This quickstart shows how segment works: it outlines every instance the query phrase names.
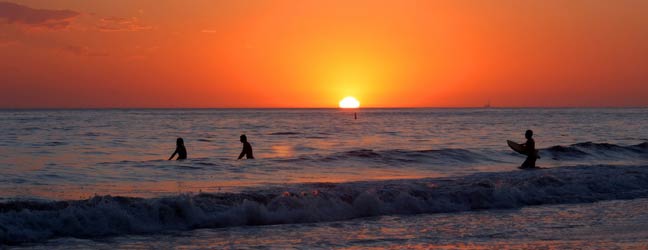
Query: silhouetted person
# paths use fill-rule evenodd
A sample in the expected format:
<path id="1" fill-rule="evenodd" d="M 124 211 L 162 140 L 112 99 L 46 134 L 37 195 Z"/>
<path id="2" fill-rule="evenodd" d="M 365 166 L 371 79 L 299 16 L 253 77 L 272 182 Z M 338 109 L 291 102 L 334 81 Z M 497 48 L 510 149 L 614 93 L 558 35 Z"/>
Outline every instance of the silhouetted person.
<path id="1" fill-rule="evenodd" d="M 357 120 L 357 113 L 354 112 L 354 120 Z"/>
<path id="2" fill-rule="evenodd" d="M 526 160 L 522 163 L 521 168 L 536 168 L 535 164 L 538 157 L 536 153 L 535 142 L 533 138 L 533 131 L 531 130 L 527 130 L 525 134 L 525 136 L 527 140 L 523 145 L 527 156 Z"/>
<path id="3" fill-rule="evenodd" d="M 242 159 L 244 155 L 248 159 L 254 159 L 253 152 L 251 145 L 247 140 L 247 139 L 246 135 L 241 135 L 240 138 L 240 142 L 243 143 L 243 147 L 242 151 L 239 156 L 238 159 Z"/>
<path id="4" fill-rule="evenodd" d="M 176 145 L 176 149 L 173 153 L 169 159 L 170 161 L 177 153 L 178 155 L 177 160 L 180 160 L 187 159 L 187 153 L 186 149 L 184 145 L 184 142 L 182 138 L 177 138 Z"/>

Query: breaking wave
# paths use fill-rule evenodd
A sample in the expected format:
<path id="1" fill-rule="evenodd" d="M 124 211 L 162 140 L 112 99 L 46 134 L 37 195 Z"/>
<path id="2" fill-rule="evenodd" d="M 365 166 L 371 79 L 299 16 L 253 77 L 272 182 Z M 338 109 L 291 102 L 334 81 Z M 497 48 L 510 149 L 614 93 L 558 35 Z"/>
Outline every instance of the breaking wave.
<path id="1" fill-rule="evenodd" d="M 99 196 L 84 200 L 62 201 L 26 201 L 17 200 L 0 203 L 0 244 L 16 244 L 41 241 L 53 238 L 64 237 L 88 238 L 130 234 L 156 233 L 171 230 L 188 230 L 200 228 L 209 228 L 331 221 L 383 215 L 429 213 L 448 213 L 473 210 L 519 208 L 531 205 L 575 203 L 584 203 L 615 199 L 628 199 L 648 197 L 648 166 L 579 166 L 537 170 L 490 173 L 480 173 L 462 177 L 340 183 L 301 184 L 282 187 L 264 188 L 237 193 L 205 193 L 153 198 L 142 198 Z M 361 158 L 372 153 L 360 152 Z M 640 150 L 645 150 L 645 144 L 639 144 Z"/>

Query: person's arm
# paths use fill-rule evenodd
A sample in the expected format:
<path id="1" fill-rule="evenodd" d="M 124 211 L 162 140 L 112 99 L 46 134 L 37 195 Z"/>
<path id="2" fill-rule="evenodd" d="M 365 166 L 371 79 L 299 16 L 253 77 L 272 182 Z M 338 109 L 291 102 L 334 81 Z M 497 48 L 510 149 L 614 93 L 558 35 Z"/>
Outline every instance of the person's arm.
<path id="1" fill-rule="evenodd" d="M 173 153 L 168 160 L 172 160 L 174 156 L 178 153 L 178 149 L 176 149 Z"/>
<path id="2" fill-rule="evenodd" d="M 240 154 L 238 158 L 238 160 L 242 159 L 245 154 L 245 147 L 243 147 L 243 149 Z"/>

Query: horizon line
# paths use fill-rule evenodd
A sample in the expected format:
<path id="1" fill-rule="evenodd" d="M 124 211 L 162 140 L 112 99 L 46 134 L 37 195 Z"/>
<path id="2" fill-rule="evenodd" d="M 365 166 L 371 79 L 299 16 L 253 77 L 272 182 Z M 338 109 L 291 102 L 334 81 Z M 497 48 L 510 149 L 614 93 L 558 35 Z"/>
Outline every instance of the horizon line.
<path id="1" fill-rule="evenodd" d="M 424 106 L 420 107 L 406 106 L 398 107 L 400 106 L 383 107 L 377 106 L 353 108 L 325 107 L 0 107 L 0 110 L 125 110 L 129 109 L 154 110 L 181 109 L 261 109 L 333 109 L 348 110 L 377 109 L 571 109 L 586 109 L 609 108 L 648 108 L 648 105 L 644 106 L 497 106 L 493 107 L 473 106 Z"/>

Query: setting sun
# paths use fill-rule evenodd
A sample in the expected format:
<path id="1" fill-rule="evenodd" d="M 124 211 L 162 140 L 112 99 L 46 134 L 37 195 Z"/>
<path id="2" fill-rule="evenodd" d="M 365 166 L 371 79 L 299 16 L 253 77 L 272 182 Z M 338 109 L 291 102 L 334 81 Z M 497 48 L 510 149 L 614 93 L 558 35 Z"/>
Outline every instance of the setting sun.
<path id="1" fill-rule="evenodd" d="M 360 105 L 360 103 L 356 98 L 350 96 L 343 98 L 339 103 L 339 107 L 342 108 L 358 108 Z"/>

